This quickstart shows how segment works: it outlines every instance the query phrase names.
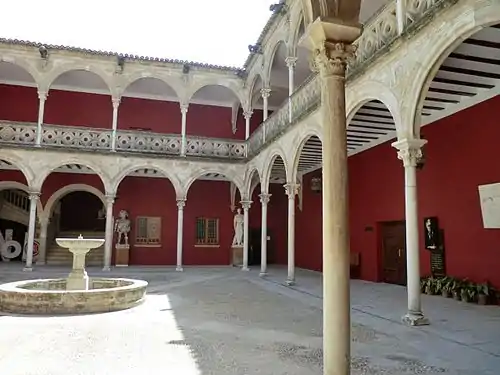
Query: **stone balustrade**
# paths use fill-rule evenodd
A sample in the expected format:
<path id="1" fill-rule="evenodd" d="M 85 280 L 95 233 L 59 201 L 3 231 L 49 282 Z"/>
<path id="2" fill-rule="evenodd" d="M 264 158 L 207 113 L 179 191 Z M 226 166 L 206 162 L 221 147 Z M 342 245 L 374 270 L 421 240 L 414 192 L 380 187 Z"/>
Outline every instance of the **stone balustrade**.
<path id="1" fill-rule="evenodd" d="M 84 150 L 111 151 L 112 130 L 108 129 L 48 125 L 44 124 L 42 128 L 41 147 L 49 147 Z M 180 155 L 181 135 L 164 134 L 136 131 L 124 131 L 118 130 L 116 137 L 116 152 L 169 155 Z M 233 159 L 244 159 L 247 155 L 247 144 L 243 141 L 216 139 L 190 136 L 187 139 L 187 145 L 186 156 L 193 156 Z M 0 144 L 6 144 L 30 146 L 36 147 L 36 124 L 19 122 L 0 121 Z"/>

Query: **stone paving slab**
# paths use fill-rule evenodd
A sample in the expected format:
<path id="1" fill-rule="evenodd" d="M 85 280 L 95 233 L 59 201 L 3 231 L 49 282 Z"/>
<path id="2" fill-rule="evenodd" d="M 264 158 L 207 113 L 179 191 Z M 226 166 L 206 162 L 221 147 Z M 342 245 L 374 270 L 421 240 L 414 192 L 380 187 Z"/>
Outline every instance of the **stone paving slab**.
<path id="1" fill-rule="evenodd" d="M 246 273 L 230 268 L 188 268 L 181 274 L 170 268 L 132 268 L 114 269 L 110 275 L 142 278 L 150 283 L 146 303 L 133 309 L 112 313 L 80 316 L 42 317 L 0 316 L 0 370 L 3 375 L 91 375 L 118 374 L 241 375 L 265 374 L 270 375 L 296 375 L 322 374 L 322 327 L 321 298 L 312 291 L 317 290 L 318 276 L 298 271 L 298 285 L 293 290 L 276 282 L 282 275 L 282 269 L 273 269 L 271 280 L 262 280 L 254 271 Z M 373 287 L 383 293 L 383 286 L 353 282 L 353 295 L 363 296 L 366 291 L 367 312 L 363 312 L 363 304 L 359 302 L 352 313 L 352 374 L 359 375 L 393 374 L 398 375 L 420 374 L 469 375 L 499 375 L 500 356 L 495 356 L 495 334 L 474 337 L 474 345 L 452 340 L 432 331 L 432 325 L 424 329 L 406 327 L 384 315 L 390 307 L 383 309 L 370 299 Z M 51 276 L 62 277 L 68 270 L 55 267 L 38 268 L 32 273 L 23 273 L 11 266 L 0 265 L 0 282 Z M 463 335 L 477 327 L 481 333 L 481 320 L 475 319 L 464 326 Z M 446 317 L 449 332 L 454 330 L 453 314 Z M 99 269 L 89 269 L 89 275 L 103 275 Z M 392 290 L 390 286 L 383 298 L 390 301 Z M 489 323 L 495 322 L 496 316 L 492 310 Z M 473 309 L 467 313 L 483 316 Z M 392 306 L 398 306 L 400 301 L 393 300 Z"/>

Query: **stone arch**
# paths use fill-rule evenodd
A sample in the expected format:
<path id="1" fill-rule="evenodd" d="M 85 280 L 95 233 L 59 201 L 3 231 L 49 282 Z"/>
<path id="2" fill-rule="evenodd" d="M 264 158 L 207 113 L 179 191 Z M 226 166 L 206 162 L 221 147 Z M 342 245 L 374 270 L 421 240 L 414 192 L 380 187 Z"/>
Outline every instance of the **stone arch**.
<path id="1" fill-rule="evenodd" d="M 24 177 L 28 186 L 35 191 L 40 191 L 36 190 L 36 186 L 34 183 L 35 177 L 34 173 L 31 168 L 24 164 L 21 158 L 14 156 L 10 155 L 0 154 L 0 160 L 4 160 L 17 167 Z"/>
<path id="2" fill-rule="evenodd" d="M 175 170 L 171 171 L 160 166 L 145 163 L 143 164 L 139 164 L 131 165 L 126 168 L 122 169 L 112 180 L 110 186 L 112 192 L 117 192 L 120 184 L 126 177 L 137 170 L 142 169 L 152 169 L 157 171 L 161 173 L 165 178 L 169 180 L 173 187 L 177 197 L 183 197 L 183 190 L 179 181 L 175 174 Z"/>
<path id="3" fill-rule="evenodd" d="M 105 189 L 106 193 L 113 192 L 111 182 L 111 180 L 106 171 L 97 164 L 89 161 L 90 160 L 83 160 L 79 158 L 66 158 L 68 159 L 55 160 L 51 160 L 44 165 L 45 168 L 41 170 L 35 179 L 33 187 L 38 189 L 40 192 L 44 182 L 48 176 L 58 168 L 66 165 L 77 164 L 82 165 L 92 170 L 96 174 L 98 175 Z"/>
<path id="4" fill-rule="evenodd" d="M 65 196 L 71 193 L 80 191 L 87 192 L 94 195 L 100 199 L 104 206 L 106 205 L 106 199 L 104 194 L 98 189 L 92 186 L 85 184 L 71 184 L 65 186 L 54 192 L 51 196 L 47 201 L 45 205 L 45 209 L 43 213 L 45 219 L 49 219 L 52 213 L 56 203 Z"/>
<path id="5" fill-rule="evenodd" d="M 263 69 L 263 75 L 266 79 L 266 83 L 270 84 L 271 80 L 271 75 L 272 67 L 276 57 L 277 52 L 281 45 L 283 44 L 287 50 L 288 52 L 288 46 L 286 40 L 279 38 L 272 46 L 270 50 L 269 56 Z"/>
<path id="6" fill-rule="evenodd" d="M 394 120 L 398 137 L 404 135 L 404 127 L 401 113 L 400 102 L 395 94 L 386 86 L 379 82 L 373 81 L 367 81 L 356 87 L 351 87 L 351 90 L 348 90 L 346 100 L 347 125 L 348 125 L 358 110 L 365 104 L 373 100 L 377 100 L 384 104 L 390 112 Z"/>
<path id="7" fill-rule="evenodd" d="M 252 197 L 253 191 L 257 185 L 253 186 L 253 181 L 256 174 L 259 182 L 260 183 L 262 183 L 262 180 L 261 175 L 258 169 L 255 166 L 250 169 L 245 182 L 245 194 L 250 198 Z"/>
<path id="8" fill-rule="evenodd" d="M 297 181 L 298 177 L 298 172 L 300 160 L 304 148 L 308 141 L 315 137 L 319 139 L 322 145 L 323 143 L 323 138 L 319 127 L 315 128 L 309 130 L 303 135 L 299 138 L 294 143 L 293 149 L 295 150 L 293 155 L 293 162 L 291 166 L 291 176 L 290 181 Z M 322 149 L 321 151 L 321 159 L 322 157 Z"/>
<path id="9" fill-rule="evenodd" d="M 220 174 L 224 176 L 231 182 L 236 186 L 240 194 L 240 197 L 245 197 L 244 193 L 245 193 L 244 181 L 239 178 L 236 173 L 230 173 L 230 171 L 217 169 L 216 166 L 212 168 L 205 168 L 196 170 L 191 173 L 187 178 L 184 184 L 183 197 L 187 197 L 189 190 L 194 182 L 205 175 L 211 173 L 215 173 Z"/>
<path id="10" fill-rule="evenodd" d="M 263 172 L 261 178 L 261 183 L 262 185 L 261 189 L 264 193 L 269 191 L 269 187 L 272 169 L 273 166 L 277 158 L 280 157 L 282 160 L 284 165 L 286 176 L 286 180 L 289 181 L 291 176 L 289 171 L 290 171 L 287 160 L 285 152 L 278 146 L 271 150 L 266 158 L 268 161 L 263 168 Z"/>
<path id="11" fill-rule="evenodd" d="M 0 191 L 11 190 L 21 190 L 29 194 L 30 190 L 28 186 L 19 182 L 13 181 L 0 181 Z M 40 200 L 37 200 L 37 216 L 41 217 L 44 211 L 44 210 Z"/>
<path id="12" fill-rule="evenodd" d="M 212 81 L 205 81 L 194 84 L 186 94 L 186 102 L 190 102 L 195 94 L 201 89 L 208 86 L 218 86 L 223 87 L 231 91 L 238 99 L 242 105 L 245 105 L 245 99 L 242 88 L 237 88 L 234 83 L 227 82 L 219 78 Z"/>
<path id="13" fill-rule="evenodd" d="M 248 89 L 248 101 L 249 107 L 252 107 L 253 103 L 253 96 L 256 85 L 259 80 L 263 83 L 261 84 L 264 85 L 264 80 L 263 76 L 261 72 L 256 72 L 249 81 L 251 83 Z"/>
<path id="14" fill-rule="evenodd" d="M 298 44 L 299 40 L 299 34 L 302 24 L 305 27 L 304 21 L 305 22 L 302 10 L 301 10 L 292 15 L 290 23 L 291 23 L 289 39 L 289 48 L 295 57 L 297 53 Z"/>
<path id="15" fill-rule="evenodd" d="M 47 92 L 55 81 L 61 76 L 66 73 L 73 71 L 84 71 L 92 73 L 97 76 L 100 77 L 107 87 L 110 94 L 114 97 L 116 96 L 117 90 L 116 86 L 112 78 L 111 74 L 106 73 L 106 71 L 97 66 L 88 64 L 76 63 L 68 64 L 56 67 L 46 76 L 44 88 Z"/>
<path id="16" fill-rule="evenodd" d="M 465 9 L 457 9 L 457 16 L 451 21 L 447 22 L 447 28 L 446 33 L 433 33 L 434 37 L 432 42 L 427 44 L 427 48 L 425 56 L 419 62 L 419 69 L 415 69 L 415 74 L 413 77 L 413 86 L 419 88 L 408 94 L 406 101 L 408 103 L 408 109 L 404 114 L 403 121 L 410 127 L 407 131 L 410 137 L 420 138 L 420 109 L 422 109 L 424 101 L 431 83 L 434 77 L 442 64 L 453 50 L 459 46 L 462 42 L 470 37 L 475 33 L 486 27 L 496 24 L 500 22 L 500 3 L 496 2 L 485 2 L 477 1 L 473 6 L 474 17 L 471 17 L 471 13 L 470 5 Z"/>
<path id="17" fill-rule="evenodd" d="M 29 63 L 29 60 L 25 59 L 20 59 L 16 57 L 9 57 L 11 56 L 7 57 L 3 60 L 1 60 L 1 62 L 14 65 L 15 66 L 21 69 L 22 69 L 31 76 L 32 80 L 35 82 L 37 89 L 40 89 L 40 86 L 41 76 L 36 68 Z"/>
<path id="18" fill-rule="evenodd" d="M 136 72 L 125 78 L 121 83 L 121 87 L 117 91 L 117 95 L 121 97 L 130 86 L 134 83 L 142 79 L 154 79 L 162 82 L 173 90 L 180 102 L 184 96 L 184 90 L 182 86 L 181 82 L 170 76 L 166 76 L 158 74 L 151 72 L 146 73 L 142 71 L 140 72 Z"/>

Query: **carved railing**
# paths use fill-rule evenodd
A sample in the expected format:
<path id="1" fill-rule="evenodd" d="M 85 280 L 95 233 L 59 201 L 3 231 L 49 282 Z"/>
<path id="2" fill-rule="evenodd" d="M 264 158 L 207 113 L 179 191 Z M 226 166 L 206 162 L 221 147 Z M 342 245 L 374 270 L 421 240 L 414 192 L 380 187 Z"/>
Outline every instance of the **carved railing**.
<path id="1" fill-rule="evenodd" d="M 405 26 L 402 31 L 398 29 L 397 1 L 394 0 L 383 7 L 377 12 L 365 23 L 362 35 L 353 43 L 358 47 L 355 61 L 350 64 L 347 74 L 347 80 L 351 79 L 357 74 L 364 70 L 368 64 L 387 51 L 388 47 L 403 34 L 425 25 L 431 18 L 430 16 L 440 8 L 458 0 L 406 0 L 406 7 L 402 13 L 403 20 L 399 23 Z M 287 128 L 307 116 L 319 106 L 321 91 L 317 75 L 312 74 L 301 86 L 297 88 L 290 99 L 257 128 L 248 141 L 248 148 L 249 156 L 254 156 L 267 144 L 271 142 Z M 289 105 L 291 105 L 291 115 L 287 116 Z"/>
<path id="2" fill-rule="evenodd" d="M 104 151 L 111 151 L 112 131 L 108 129 L 48 125 L 44 124 L 42 128 L 41 147 L 47 147 Z M 182 137 L 178 135 L 133 131 L 117 131 L 116 144 L 116 151 L 143 154 L 180 155 Z M 243 141 L 226 140 L 200 137 L 187 137 L 187 146 L 186 155 L 191 156 L 210 157 L 217 158 L 244 159 L 247 155 L 247 144 Z M 6 144 L 36 146 L 36 124 L 30 123 L 0 121 L 0 144 Z"/>

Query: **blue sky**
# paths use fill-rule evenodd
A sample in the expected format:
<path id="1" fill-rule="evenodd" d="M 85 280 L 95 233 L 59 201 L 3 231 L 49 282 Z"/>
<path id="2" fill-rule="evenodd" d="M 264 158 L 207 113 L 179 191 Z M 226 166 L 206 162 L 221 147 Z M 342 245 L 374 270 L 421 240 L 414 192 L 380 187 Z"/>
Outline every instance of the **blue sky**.
<path id="1" fill-rule="evenodd" d="M 0 24 L 0 37 L 11 38 L 54 44 L 156 57 L 172 58 L 238 67 L 242 66 L 248 54 L 248 44 L 254 44 L 270 16 L 269 6 L 279 0 L 142 0 L 138 1 L 96 0 L 77 1 L 59 0 L 15 0 L 2 3 L 2 20 Z"/>

